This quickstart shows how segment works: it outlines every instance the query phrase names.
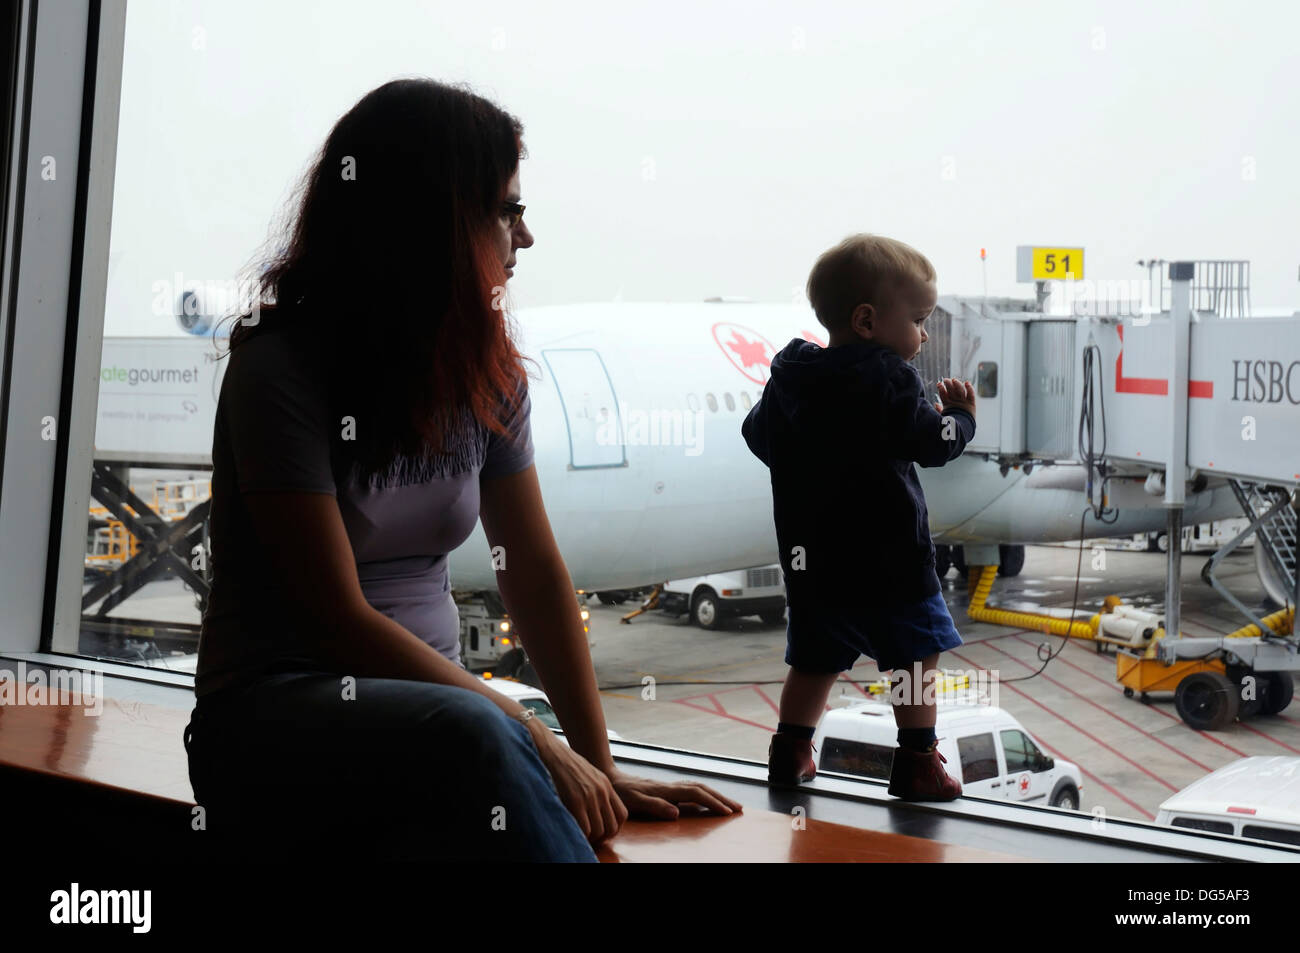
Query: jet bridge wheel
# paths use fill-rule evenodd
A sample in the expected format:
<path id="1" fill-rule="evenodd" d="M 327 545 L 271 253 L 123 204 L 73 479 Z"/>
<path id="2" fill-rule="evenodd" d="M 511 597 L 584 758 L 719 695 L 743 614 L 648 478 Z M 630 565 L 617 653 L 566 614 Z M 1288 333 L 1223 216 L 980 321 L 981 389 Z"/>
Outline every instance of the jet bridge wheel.
<path id="1" fill-rule="evenodd" d="M 1175 692 L 1175 707 L 1186 724 L 1197 730 L 1222 730 L 1231 725 L 1239 715 L 1239 686 L 1225 675 L 1215 671 L 1201 671 L 1188 676 L 1180 681 Z"/>
<path id="2" fill-rule="evenodd" d="M 1226 670 L 1227 678 L 1236 685 L 1239 703 L 1238 717 L 1243 720 L 1256 717 L 1262 712 L 1267 701 L 1269 685 L 1265 673 L 1255 673 L 1249 668 L 1241 666 L 1228 666 Z M 1254 678 L 1253 690 L 1249 693 L 1254 697 L 1246 698 L 1248 680 Z"/>
<path id="3" fill-rule="evenodd" d="M 1294 683 L 1291 673 L 1286 671 L 1275 671 L 1262 674 L 1261 681 L 1264 688 L 1261 707 L 1261 713 L 1269 715 L 1275 715 L 1286 709 L 1291 703 L 1294 693 Z"/>

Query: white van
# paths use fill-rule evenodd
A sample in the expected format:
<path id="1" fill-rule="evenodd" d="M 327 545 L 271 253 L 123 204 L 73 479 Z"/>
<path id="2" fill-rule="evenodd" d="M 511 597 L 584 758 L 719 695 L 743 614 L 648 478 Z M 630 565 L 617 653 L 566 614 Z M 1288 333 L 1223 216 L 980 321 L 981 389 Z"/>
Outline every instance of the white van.
<path id="1" fill-rule="evenodd" d="M 1291 846 L 1300 846 L 1300 756 L 1252 756 L 1239 759 L 1201 778 L 1165 800 L 1158 810 L 1155 824 L 1274 842 Z"/>
<path id="2" fill-rule="evenodd" d="M 551 729 L 563 732 L 559 719 L 551 706 L 545 692 L 512 678 L 477 676 L 482 682 L 496 691 L 511 698 L 524 707 L 533 710 L 538 718 Z M 609 740 L 624 740 L 616 731 L 606 728 Z"/>
<path id="3" fill-rule="evenodd" d="M 667 615 L 676 616 L 689 612 L 693 622 L 705 629 L 717 629 L 727 617 L 757 614 L 765 624 L 780 625 L 785 618 L 786 594 L 784 579 L 780 563 L 770 565 L 668 581 L 659 595 L 660 606 Z"/>
<path id="4" fill-rule="evenodd" d="M 1014 716 L 1000 708 L 984 704 L 939 702 L 937 716 L 938 751 L 946 758 L 945 770 L 962 784 L 964 795 L 992 798 L 1078 810 L 1083 789 L 1081 772 L 1075 764 L 1048 756 Z M 819 759 L 817 769 L 888 781 L 898 730 L 890 703 L 870 700 L 826 712 L 812 741 Z"/>

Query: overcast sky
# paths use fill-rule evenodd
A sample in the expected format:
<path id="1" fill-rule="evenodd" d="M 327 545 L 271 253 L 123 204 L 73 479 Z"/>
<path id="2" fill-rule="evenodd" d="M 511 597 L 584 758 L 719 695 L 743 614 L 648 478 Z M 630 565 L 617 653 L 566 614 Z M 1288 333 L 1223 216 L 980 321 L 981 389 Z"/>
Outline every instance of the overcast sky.
<path id="1" fill-rule="evenodd" d="M 911 243 L 934 261 L 941 295 L 984 292 L 983 246 L 989 294 L 1033 294 L 1015 280 L 1015 246 L 1035 243 L 1083 246 L 1089 279 L 1141 278 L 1137 258 L 1250 258 L 1254 304 L 1300 307 L 1300 180 L 1298 7 L 1285 2 L 978 2 L 769 4 L 688 2 L 559 4 L 356 0 L 129 0 L 106 333 L 166 334 L 174 325 L 150 311 L 152 283 L 182 272 L 187 280 L 227 280 L 250 259 L 333 123 L 368 90 L 400 75 L 467 83 L 523 120 L 527 149 L 520 176 L 535 247 L 521 251 L 512 288 L 516 306 L 599 300 L 694 300 L 718 294 L 786 302 L 801 290 L 815 257 L 853 231 L 876 231 Z"/>

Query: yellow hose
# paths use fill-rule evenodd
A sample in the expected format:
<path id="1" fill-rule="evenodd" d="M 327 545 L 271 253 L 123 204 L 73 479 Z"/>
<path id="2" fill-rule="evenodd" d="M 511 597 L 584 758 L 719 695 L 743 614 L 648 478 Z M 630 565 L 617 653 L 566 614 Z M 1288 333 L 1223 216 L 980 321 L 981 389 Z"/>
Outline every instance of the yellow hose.
<path id="1" fill-rule="evenodd" d="M 967 612 L 969 617 L 975 621 L 1032 629 L 1044 633 L 1091 639 L 1097 634 L 1095 626 L 1079 621 L 1061 619 L 1043 614 L 1004 610 L 986 606 L 985 603 L 991 591 L 998 567 L 994 565 L 982 566 L 977 580 L 974 565 L 970 570 L 970 580 L 974 585 Z"/>
<path id="2" fill-rule="evenodd" d="M 1261 620 L 1276 634 L 1285 635 L 1293 632 L 1294 620 L 1294 606 L 1276 611 Z M 1226 638 L 1256 637 L 1261 635 L 1259 628 L 1253 622 L 1228 634 Z"/>

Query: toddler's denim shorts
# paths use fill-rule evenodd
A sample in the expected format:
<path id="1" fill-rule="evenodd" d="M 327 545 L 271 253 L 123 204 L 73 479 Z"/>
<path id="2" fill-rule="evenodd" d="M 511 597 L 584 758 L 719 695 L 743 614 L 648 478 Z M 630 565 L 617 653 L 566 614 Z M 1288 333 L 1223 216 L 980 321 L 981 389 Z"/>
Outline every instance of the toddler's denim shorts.
<path id="1" fill-rule="evenodd" d="M 935 653 L 963 645 L 941 591 L 921 601 L 887 609 L 873 609 L 866 605 L 860 610 L 804 610 L 790 604 L 788 612 L 786 663 L 802 672 L 813 674 L 837 673 L 850 669 L 863 654 L 876 661 L 880 672 L 904 668 Z"/>

